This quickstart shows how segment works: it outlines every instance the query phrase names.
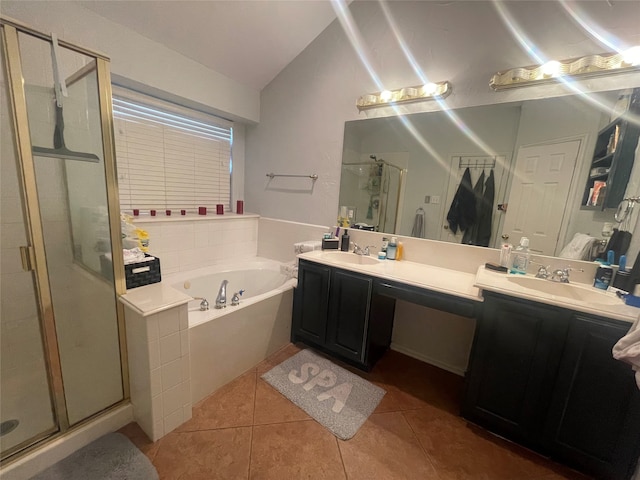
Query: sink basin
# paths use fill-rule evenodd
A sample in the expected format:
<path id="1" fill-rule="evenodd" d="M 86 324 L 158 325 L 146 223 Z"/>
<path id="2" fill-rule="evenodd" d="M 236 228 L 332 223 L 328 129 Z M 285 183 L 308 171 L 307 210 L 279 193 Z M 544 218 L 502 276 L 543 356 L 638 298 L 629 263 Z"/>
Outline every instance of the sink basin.
<path id="1" fill-rule="evenodd" d="M 353 253 L 347 252 L 336 251 L 332 252 L 326 252 L 326 251 L 322 253 L 322 257 L 327 260 L 334 262 L 351 264 L 360 265 L 374 265 L 380 262 L 377 258 L 369 256 L 357 255 Z"/>
<path id="2" fill-rule="evenodd" d="M 533 277 L 523 276 L 509 276 L 507 281 L 533 291 L 554 297 L 583 302 L 591 304 L 610 305 L 621 304 L 622 300 L 614 296 L 605 294 L 605 291 L 591 287 L 574 284 L 559 283 Z"/>

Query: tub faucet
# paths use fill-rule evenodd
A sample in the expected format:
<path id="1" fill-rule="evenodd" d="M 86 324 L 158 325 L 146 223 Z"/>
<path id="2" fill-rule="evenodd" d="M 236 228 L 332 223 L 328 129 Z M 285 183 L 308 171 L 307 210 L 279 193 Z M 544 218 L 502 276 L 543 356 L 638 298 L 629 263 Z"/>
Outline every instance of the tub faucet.
<path id="1" fill-rule="evenodd" d="M 221 283 L 217 297 L 216 296 L 215 307 L 216 309 L 220 309 L 226 307 L 226 287 L 228 283 L 228 280 L 224 279 Z"/>
<path id="2" fill-rule="evenodd" d="M 209 304 L 206 298 L 202 297 L 193 297 L 194 300 L 201 300 L 200 307 L 199 307 L 201 311 L 205 311 L 209 310 Z"/>

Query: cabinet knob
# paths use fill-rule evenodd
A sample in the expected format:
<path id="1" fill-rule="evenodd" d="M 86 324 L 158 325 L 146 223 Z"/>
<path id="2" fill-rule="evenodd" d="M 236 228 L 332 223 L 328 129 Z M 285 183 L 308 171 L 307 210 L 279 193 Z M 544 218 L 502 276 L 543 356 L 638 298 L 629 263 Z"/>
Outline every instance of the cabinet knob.
<path id="1" fill-rule="evenodd" d="M 444 224 L 446 225 L 443 225 L 443 228 L 446 230 L 450 229 L 449 228 L 448 224 Z"/>
<path id="2" fill-rule="evenodd" d="M 509 239 L 509 234 L 502 234 L 501 237 L 504 241 L 505 240 Z"/>

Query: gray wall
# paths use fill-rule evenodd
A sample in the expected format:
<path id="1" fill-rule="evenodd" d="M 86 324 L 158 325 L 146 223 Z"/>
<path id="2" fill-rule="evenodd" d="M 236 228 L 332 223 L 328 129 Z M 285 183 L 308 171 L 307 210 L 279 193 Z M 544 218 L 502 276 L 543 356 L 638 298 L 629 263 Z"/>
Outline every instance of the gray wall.
<path id="1" fill-rule="evenodd" d="M 336 20 L 261 92 L 261 123 L 247 130 L 247 173 L 245 185 L 248 208 L 265 216 L 318 224 L 333 224 L 337 211 L 344 122 L 365 117 L 356 110 L 355 103 L 359 95 L 380 90 L 363 66 L 341 27 Z M 487 83 L 495 71 L 538 63 L 529 57 L 509 31 L 492 2 L 390 2 L 389 7 L 402 35 L 427 76 L 433 81 L 450 80 L 453 84 L 453 94 L 446 100 L 450 108 L 564 95 L 574 93 L 561 85 L 531 87 L 499 92 L 492 92 Z M 554 2 L 523 2 L 502 4 L 544 56 L 559 59 L 609 51 L 610 47 L 598 44 Z M 392 88 L 420 84 L 421 80 L 405 58 L 377 2 L 356 2 L 349 5 L 372 65 L 385 87 Z M 617 2 L 610 6 L 605 2 L 580 2 L 580 8 L 607 28 L 611 36 L 627 46 L 640 43 L 637 4 L 633 2 Z M 621 88 L 640 84 L 638 73 L 602 79 L 591 79 L 581 85 L 589 91 Z M 270 171 L 285 173 L 316 173 L 320 176 L 311 189 L 305 181 L 280 179 L 278 183 L 266 181 L 265 173 Z M 421 106 L 426 110 L 440 109 L 436 103 Z"/>

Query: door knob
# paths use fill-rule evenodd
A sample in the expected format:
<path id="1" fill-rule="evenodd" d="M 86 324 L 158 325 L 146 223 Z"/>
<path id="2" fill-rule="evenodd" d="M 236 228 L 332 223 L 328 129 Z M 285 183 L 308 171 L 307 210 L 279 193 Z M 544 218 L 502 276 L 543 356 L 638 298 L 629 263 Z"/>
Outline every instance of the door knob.
<path id="1" fill-rule="evenodd" d="M 503 240 L 507 240 L 509 237 L 509 235 L 507 234 L 502 234 L 501 237 Z"/>
<path id="2" fill-rule="evenodd" d="M 450 229 L 449 228 L 449 227 L 446 223 L 444 226 L 443 224 L 443 228 L 446 230 Z"/>

